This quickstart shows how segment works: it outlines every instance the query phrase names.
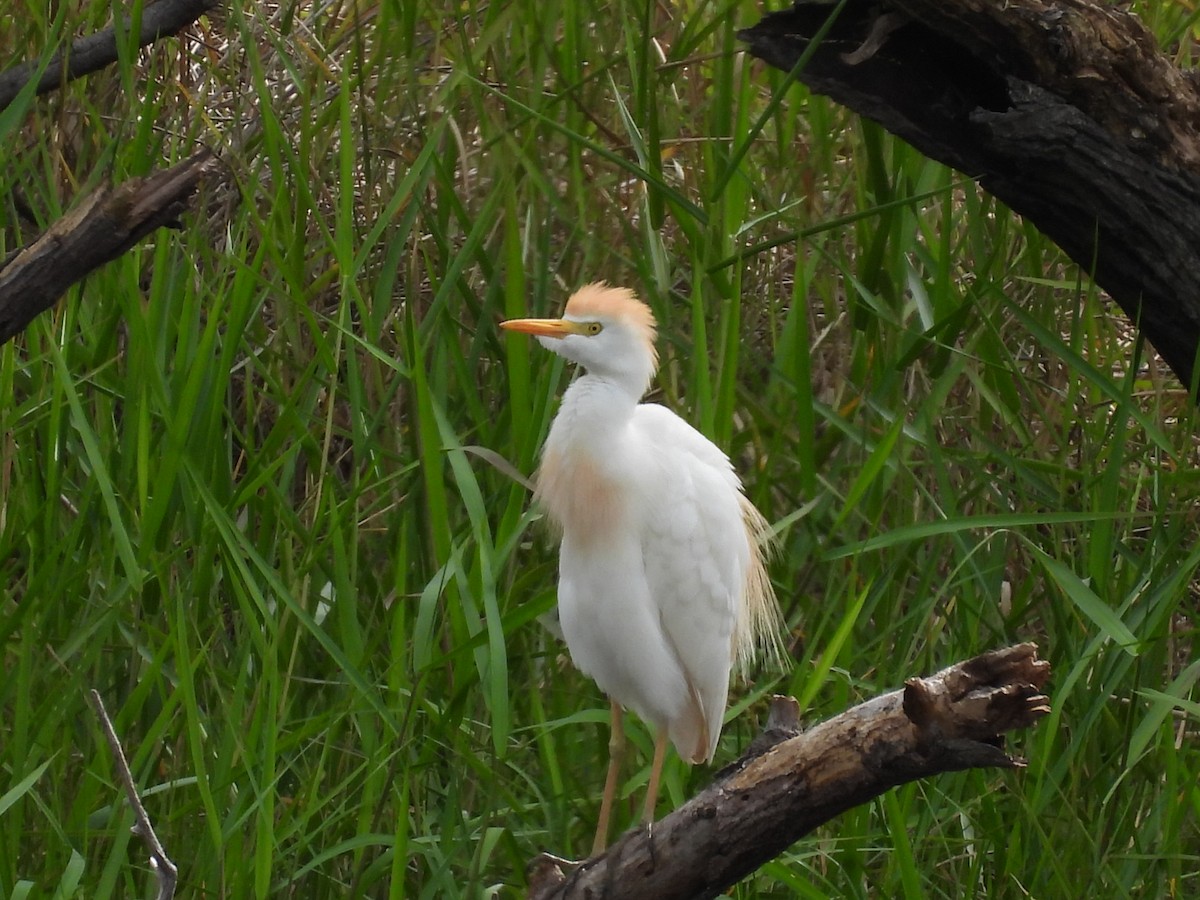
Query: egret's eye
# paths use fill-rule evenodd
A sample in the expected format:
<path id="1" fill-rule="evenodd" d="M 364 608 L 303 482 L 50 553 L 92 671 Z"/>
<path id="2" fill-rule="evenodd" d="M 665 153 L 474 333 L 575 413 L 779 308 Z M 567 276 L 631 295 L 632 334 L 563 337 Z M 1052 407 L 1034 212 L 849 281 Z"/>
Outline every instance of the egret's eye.
<path id="1" fill-rule="evenodd" d="M 602 323 L 596 322 L 591 322 L 586 324 L 585 329 L 585 333 L 590 336 L 598 335 L 603 329 Z"/>

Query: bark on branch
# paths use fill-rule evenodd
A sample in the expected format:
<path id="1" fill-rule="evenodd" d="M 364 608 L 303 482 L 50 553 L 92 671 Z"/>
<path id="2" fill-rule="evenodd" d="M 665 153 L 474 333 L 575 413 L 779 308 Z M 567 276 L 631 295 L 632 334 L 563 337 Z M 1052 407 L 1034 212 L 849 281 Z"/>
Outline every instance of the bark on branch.
<path id="1" fill-rule="evenodd" d="M 36 93 L 40 95 L 58 88 L 64 83 L 103 68 L 117 61 L 119 34 L 126 34 L 133 25 L 127 16 L 119 30 L 113 26 L 75 40 L 67 51 L 56 53 L 49 61 L 38 82 Z M 138 47 L 146 46 L 162 37 L 177 33 L 216 5 L 217 0 L 159 0 L 145 6 L 142 12 L 137 40 Z M 27 62 L 0 73 L 0 111 L 11 104 L 24 86 L 38 73 L 38 62 Z"/>
<path id="2" fill-rule="evenodd" d="M 1037 658 L 1035 644 L 1024 644 L 978 656 L 928 677 L 910 679 L 903 689 L 872 699 L 801 734 L 774 709 L 766 732 L 745 757 L 719 773 L 713 785 L 652 827 L 629 832 L 604 854 L 576 866 L 546 855 L 534 859 L 529 871 L 531 900 L 558 898 L 659 898 L 710 898 L 747 875 L 819 825 L 897 785 L 944 772 L 981 767 L 1018 768 L 1025 763 L 1002 752 L 1004 732 L 1030 726 L 1049 712 L 1048 698 L 1042 693 L 1050 674 L 1049 664 Z"/>
<path id="3" fill-rule="evenodd" d="M 181 163 L 147 177 L 96 190 L 34 241 L 0 264 L 0 345 L 18 335 L 38 314 L 52 306 L 70 286 L 96 268 L 120 256 L 153 231 L 163 227 L 179 227 L 177 221 L 213 157 L 209 150 L 202 150 Z"/>
<path id="4" fill-rule="evenodd" d="M 1035 224 L 1098 282 L 1137 324 L 1184 384 L 1192 387 L 1200 338 L 1200 267 L 1196 263 L 1200 237 L 1200 96 L 1194 71 L 1181 71 L 1161 52 L 1153 36 L 1133 14 L 1081 0 L 848 0 L 798 76 L 802 82 L 902 137 L 925 154 L 977 178 L 984 188 Z M 792 70 L 816 33 L 838 6 L 837 0 L 800 0 L 793 9 L 772 14 L 740 34 L 754 55 L 781 69 Z"/>

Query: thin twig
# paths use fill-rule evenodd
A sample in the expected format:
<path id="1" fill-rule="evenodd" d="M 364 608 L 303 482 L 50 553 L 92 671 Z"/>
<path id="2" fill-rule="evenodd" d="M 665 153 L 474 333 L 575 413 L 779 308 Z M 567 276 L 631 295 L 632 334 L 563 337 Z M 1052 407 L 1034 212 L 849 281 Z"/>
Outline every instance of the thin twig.
<path id="1" fill-rule="evenodd" d="M 132 829 L 133 833 L 140 836 L 150 847 L 150 867 L 155 873 L 158 884 L 157 900 L 171 900 L 174 895 L 178 874 L 177 866 L 168 856 L 154 829 L 150 819 L 142 803 L 119 739 L 99 693 L 95 690 L 90 690 L 90 699 L 100 720 L 111 750 L 115 758 L 117 771 L 135 815 L 136 822 Z"/>

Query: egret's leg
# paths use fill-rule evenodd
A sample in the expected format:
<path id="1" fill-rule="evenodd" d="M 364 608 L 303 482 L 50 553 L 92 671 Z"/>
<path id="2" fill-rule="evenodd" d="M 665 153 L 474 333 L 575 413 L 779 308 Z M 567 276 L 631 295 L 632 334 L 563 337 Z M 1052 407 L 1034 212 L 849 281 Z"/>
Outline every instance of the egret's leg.
<path id="1" fill-rule="evenodd" d="M 661 773 L 665 758 L 668 742 L 668 730 L 664 727 L 657 732 L 654 757 L 643 813 L 643 822 L 648 824 L 654 822 Z"/>
<path id="2" fill-rule="evenodd" d="M 606 848 L 612 808 L 625 749 L 621 706 L 616 701 L 611 701 L 611 725 L 609 745 L 609 763 L 599 817 L 591 855 L 596 856 Z"/>

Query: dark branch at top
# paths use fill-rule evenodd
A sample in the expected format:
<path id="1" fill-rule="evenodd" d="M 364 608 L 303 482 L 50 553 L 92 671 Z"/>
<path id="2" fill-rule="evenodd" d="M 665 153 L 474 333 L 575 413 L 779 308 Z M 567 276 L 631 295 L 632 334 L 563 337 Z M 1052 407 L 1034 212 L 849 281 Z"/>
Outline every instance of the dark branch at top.
<path id="1" fill-rule="evenodd" d="M 102 31 L 77 39 L 65 53 L 56 53 L 50 60 L 38 83 L 36 91 L 39 95 L 56 89 L 64 83 L 101 69 L 115 62 L 118 57 L 118 30 L 111 26 Z M 164 36 L 177 33 L 216 5 L 217 0 L 159 0 L 144 6 L 137 41 L 139 47 L 146 46 Z M 27 62 L 0 73 L 0 110 L 10 105 L 23 88 L 38 72 L 38 62 Z M 127 16 L 119 32 L 126 34 L 133 24 Z"/>
<path id="2" fill-rule="evenodd" d="M 1118 302 L 1186 385 L 1192 383 L 1200 337 L 1200 266 L 1195 265 L 1200 238 L 1200 97 L 1193 74 L 1174 67 L 1139 20 L 1127 12 L 1076 0 L 848 0 L 828 36 L 797 77 L 816 91 L 881 124 L 929 156 L 979 179 L 981 185 L 1052 238 Z M 790 71 L 837 4 L 816 0 L 773 14 L 741 33 L 755 56 Z"/>

